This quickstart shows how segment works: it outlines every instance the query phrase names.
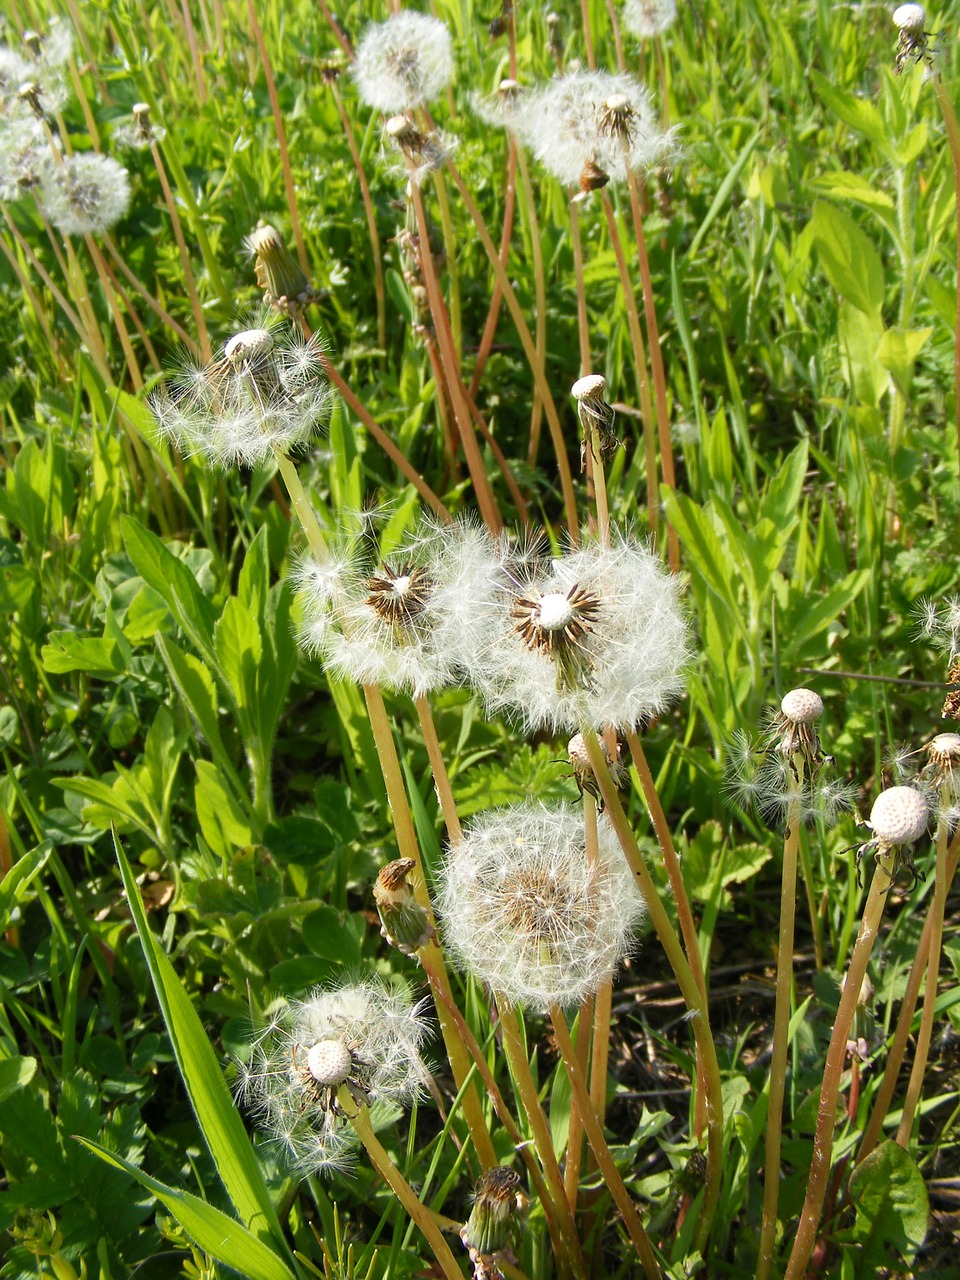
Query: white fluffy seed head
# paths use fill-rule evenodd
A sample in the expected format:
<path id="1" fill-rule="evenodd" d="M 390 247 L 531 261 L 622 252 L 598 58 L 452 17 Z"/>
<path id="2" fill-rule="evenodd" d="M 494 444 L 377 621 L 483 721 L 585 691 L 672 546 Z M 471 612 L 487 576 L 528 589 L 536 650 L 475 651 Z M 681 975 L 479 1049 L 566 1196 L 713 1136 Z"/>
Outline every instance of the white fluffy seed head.
<path id="1" fill-rule="evenodd" d="M 599 851 L 594 862 L 587 855 L 582 812 L 570 805 L 550 808 L 535 803 L 485 813 L 468 828 L 462 841 L 449 850 L 441 876 L 438 909 L 446 944 L 458 964 L 504 999 L 539 1012 L 580 1003 L 609 977 L 631 948 L 644 906 L 611 825 L 603 818 L 598 825 Z"/>
<path id="2" fill-rule="evenodd" d="M 821 697 L 812 690 L 803 687 L 789 690 L 781 700 L 781 711 L 784 717 L 793 724 L 811 723 L 822 715 L 824 707 Z"/>
<path id="3" fill-rule="evenodd" d="M 127 171 L 116 160 L 94 153 L 76 153 L 47 166 L 40 183 L 39 199 L 43 214 L 64 235 L 101 234 L 116 224 L 128 211 L 130 200 L 130 189 Z"/>
<path id="4" fill-rule="evenodd" d="M 677 19 L 677 7 L 676 0 L 626 0 L 622 13 L 623 24 L 627 31 L 641 39 L 653 38 L 665 32 Z"/>
<path id="5" fill-rule="evenodd" d="M 504 549 L 504 579 L 492 626 L 478 635 L 485 642 L 466 669 L 468 678 L 492 712 L 511 711 L 531 730 L 576 731 L 585 725 L 631 730 L 644 719 L 663 710 L 682 689 L 682 670 L 688 655 L 687 628 L 679 606 L 677 582 L 637 539 L 615 533 L 609 547 L 592 540 L 556 559 L 526 553 L 514 558 Z M 538 621 L 546 634 L 538 645 L 531 634 Z M 562 619 L 574 618 L 565 633 L 560 630 Z"/>
<path id="6" fill-rule="evenodd" d="M 325 424 L 330 404 L 330 391 L 323 374 L 323 346 L 318 338 L 304 339 L 292 330 L 256 326 L 233 335 L 225 344 L 220 357 L 203 366 L 186 358 L 174 372 L 167 385 L 149 400 L 160 431 L 186 454 L 199 454 L 212 466 L 256 466 L 273 457 L 276 450 L 287 452 L 305 447 Z"/>
<path id="7" fill-rule="evenodd" d="M 377 980 L 366 980 L 328 991 L 317 989 L 304 1001 L 286 1003 L 268 1028 L 254 1041 L 250 1061 L 238 1067 L 237 1092 L 291 1168 L 304 1175 L 349 1167 L 357 1144 L 352 1129 L 333 1101 L 329 1092 L 344 1083 L 359 1100 L 405 1107 L 422 1091 L 427 1073 L 419 1050 L 428 1031 L 418 1007 Z"/>
<path id="8" fill-rule="evenodd" d="M 926 14 L 924 9 L 921 5 L 913 3 L 899 5 L 893 12 L 893 22 L 898 29 L 909 32 L 923 31 L 926 20 Z"/>
<path id="9" fill-rule="evenodd" d="M 879 795 L 873 805 L 868 823 L 880 845 L 884 847 L 913 843 L 923 835 L 927 828 L 930 818 L 930 806 L 924 794 L 914 788 L 906 786 L 896 786 L 885 790 Z"/>
<path id="10" fill-rule="evenodd" d="M 656 122 L 650 96 L 644 87 L 629 76 L 590 71 L 576 71 L 544 84 L 527 98 L 518 119 L 517 133 L 544 167 L 568 187 L 578 187 L 586 169 L 594 168 L 613 181 L 625 181 L 627 170 L 643 173 L 662 161 L 673 146 L 671 138 Z M 610 116 L 608 102 L 612 99 L 621 104 L 618 115 L 624 127 L 614 130 L 604 127 Z"/>
<path id="11" fill-rule="evenodd" d="M 438 18 L 408 10 L 402 10 L 383 22 L 367 27 L 356 51 L 352 72 L 361 97 L 366 104 L 389 114 L 421 106 L 436 98 L 453 78 L 453 50 L 449 29 Z"/>

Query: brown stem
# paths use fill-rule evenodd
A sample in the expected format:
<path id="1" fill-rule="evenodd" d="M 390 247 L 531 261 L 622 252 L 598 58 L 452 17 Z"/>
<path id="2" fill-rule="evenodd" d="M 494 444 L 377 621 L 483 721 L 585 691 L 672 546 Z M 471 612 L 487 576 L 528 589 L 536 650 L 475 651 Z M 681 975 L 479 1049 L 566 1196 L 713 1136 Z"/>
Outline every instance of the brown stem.
<path id="1" fill-rule="evenodd" d="M 181 222 L 160 151 L 156 143 L 151 141 L 150 148 L 171 221 L 171 225 L 177 246 L 184 280 L 190 300 L 200 345 L 201 357 L 206 363 L 212 356 L 212 350 L 204 312 L 199 297 Z"/>
<path id="2" fill-rule="evenodd" d="M 502 293 L 499 284 L 495 284 L 477 354 L 469 388 L 470 399 L 475 400 L 497 328 L 502 300 Z M 500 263 L 506 268 L 513 230 L 516 195 L 517 144 L 512 135 L 509 139 L 509 147 L 503 221 L 499 254 Z"/>
<path id="3" fill-rule="evenodd" d="M 572 199 L 568 205 L 571 231 L 571 240 L 574 263 L 574 271 L 576 286 L 578 331 L 580 358 L 579 376 L 582 377 L 592 372 L 592 360 L 589 339 L 589 325 L 584 278 L 584 268 L 578 209 L 576 202 Z"/>
<path id="4" fill-rule="evenodd" d="M 955 194 L 955 213 L 957 232 L 957 249 L 958 279 L 960 279 L 960 129 L 952 102 L 941 75 L 936 73 L 935 80 L 936 92 L 947 132 L 951 156 Z M 955 324 L 955 376 L 954 380 L 957 421 L 958 457 L 960 457 L 960 290 L 958 290 L 956 319 Z"/>

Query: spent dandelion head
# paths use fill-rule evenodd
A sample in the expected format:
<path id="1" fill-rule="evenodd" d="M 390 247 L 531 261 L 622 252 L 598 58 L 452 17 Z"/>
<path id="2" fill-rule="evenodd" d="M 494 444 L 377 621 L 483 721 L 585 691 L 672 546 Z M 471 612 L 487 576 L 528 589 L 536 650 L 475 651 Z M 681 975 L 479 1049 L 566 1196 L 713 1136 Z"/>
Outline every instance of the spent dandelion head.
<path id="1" fill-rule="evenodd" d="M 356 52 L 353 74 L 361 97 L 366 104 L 385 113 L 394 113 L 419 107 L 436 98 L 451 81 L 454 71 L 452 42 L 449 29 L 438 18 L 408 10 L 401 10 L 383 22 L 367 26 Z"/>
<path id="2" fill-rule="evenodd" d="M 288 1003 L 269 1029 L 256 1036 L 249 1059 L 238 1072 L 238 1094 L 293 1169 L 306 1174 L 347 1167 L 356 1143 L 347 1118 L 358 1109 L 379 1101 L 405 1107 L 420 1094 L 427 1073 L 420 1052 L 427 1030 L 420 1008 L 373 979 L 329 990 L 317 989 L 305 1000 Z"/>
<path id="3" fill-rule="evenodd" d="M 151 109 L 148 103 L 139 102 L 134 104 L 131 110 L 131 119 L 121 124 L 114 130 L 113 139 L 115 146 L 137 150 L 145 150 L 157 143 L 161 142 L 166 135 L 166 129 L 153 123 L 150 118 Z"/>
<path id="4" fill-rule="evenodd" d="M 384 133 L 389 142 L 399 150 L 406 162 L 404 173 L 410 183 L 417 187 L 421 186 L 425 178 L 431 173 L 441 168 L 451 151 L 453 145 L 449 136 L 435 131 L 424 133 L 405 115 L 397 115 L 388 119 L 384 127 Z"/>
<path id="5" fill-rule="evenodd" d="M 504 548 L 504 583 L 489 642 L 469 669 L 471 682 L 492 711 L 508 710 L 518 715 L 529 729 L 579 730 L 586 726 L 627 730 L 663 710 L 682 689 L 682 669 L 688 654 L 687 628 L 679 606 L 676 582 L 637 538 L 614 534 L 609 546 L 593 540 L 561 556 L 548 557 L 533 551 L 513 556 Z"/>
<path id="6" fill-rule="evenodd" d="M 592 764 L 583 734 L 578 733 L 569 740 L 567 747 L 568 759 L 573 776 L 581 795 L 588 794 L 598 801 L 598 809 L 602 813 L 604 805 L 597 776 Z M 614 741 L 612 745 L 601 735 L 595 735 L 601 754 L 614 786 L 618 789 L 625 787 L 628 774 L 628 770 L 621 756 L 621 748 L 619 742 Z"/>
<path id="7" fill-rule="evenodd" d="M 605 818 L 599 822 L 597 858 L 588 859 L 582 814 L 572 806 L 551 807 L 530 803 L 490 812 L 479 817 L 448 852 L 441 875 L 438 911 L 447 948 L 460 966 L 504 999 L 544 1014 L 553 1006 L 578 1005 L 611 975 L 630 950 L 644 907 L 614 831 Z"/>
<path id="8" fill-rule="evenodd" d="M 112 158 L 95 153 L 74 153 L 46 166 L 38 188 L 38 197 L 41 209 L 47 219 L 64 235 L 101 234 L 115 225 L 128 211 L 130 200 L 130 188 L 127 170 Z"/>
<path id="9" fill-rule="evenodd" d="M 867 853 L 873 853 L 875 857 L 888 861 L 891 878 L 902 867 L 915 875 L 912 857 L 912 846 L 926 833 L 931 817 L 931 804 L 926 790 L 916 786 L 899 785 L 885 789 L 875 800 L 866 823 L 873 833 L 871 839 L 861 844 L 857 850 L 857 868 Z"/>
<path id="10" fill-rule="evenodd" d="M 205 365 L 183 361 L 166 387 L 150 398 L 150 406 L 162 434 L 173 441 L 186 454 L 198 454 L 213 466 L 257 466 L 279 451 L 287 452 L 306 446 L 325 423 L 329 410 L 330 393 L 322 371 L 322 346 L 317 338 L 305 339 L 273 322 L 237 332 L 225 343 L 219 355 Z"/>
<path id="11" fill-rule="evenodd" d="M 588 449 L 592 446 L 596 455 L 605 463 L 613 456 L 619 443 L 614 430 L 615 412 L 606 399 L 606 378 L 598 374 L 587 374 L 577 380 L 571 388 L 571 394 L 577 403 L 577 413 L 582 432 L 581 457 L 581 470 L 585 470 Z"/>
<path id="12" fill-rule="evenodd" d="M 676 0 L 626 0 L 622 12 L 623 26 L 627 31 L 641 39 L 655 38 L 669 29 L 677 19 L 677 7 Z"/>
<path id="13" fill-rule="evenodd" d="M 485 530 L 469 522 L 440 525 L 425 521 L 398 548 L 382 559 L 376 546 L 355 539 L 323 562 L 310 557 L 303 562 L 298 573 L 302 611 L 300 642 L 336 674 L 363 684 L 373 684 L 417 697 L 460 681 L 487 633 L 499 585 L 500 563 L 494 545 Z"/>
<path id="14" fill-rule="evenodd" d="M 475 115 L 486 124 L 495 127 L 513 130 L 520 119 L 526 92 L 519 82 L 510 78 L 504 78 L 492 94 L 473 93 L 470 97 L 470 104 Z"/>

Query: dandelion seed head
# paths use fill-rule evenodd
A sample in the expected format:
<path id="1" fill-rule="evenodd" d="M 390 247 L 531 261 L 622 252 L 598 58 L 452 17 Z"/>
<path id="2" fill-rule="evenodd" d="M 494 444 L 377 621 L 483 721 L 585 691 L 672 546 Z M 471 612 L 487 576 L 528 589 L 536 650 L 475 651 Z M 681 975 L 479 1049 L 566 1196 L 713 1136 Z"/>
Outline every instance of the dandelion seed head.
<path id="1" fill-rule="evenodd" d="M 115 225 L 128 211 L 130 200 L 130 187 L 126 169 L 113 159 L 94 153 L 75 153 L 45 167 L 39 186 L 39 202 L 44 215 L 64 235 L 101 234 Z"/>
<path id="2" fill-rule="evenodd" d="M 465 831 L 463 840 L 449 850 L 442 870 L 438 909 L 446 944 L 457 963 L 508 1001 L 545 1013 L 554 1005 L 571 1006 L 596 991 L 627 954 L 645 908 L 611 825 L 603 818 L 598 825 L 599 854 L 594 862 L 587 857 L 582 814 L 575 807 L 526 804 L 485 813 Z"/>
<path id="3" fill-rule="evenodd" d="M 915 3 L 907 3 L 899 6 L 894 10 L 892 17 L 895 26 L 902 31 L 911 32 L 922 31 L 926 22 L 926 13 L 924 7 Z"/>
<path id="4" fill-rule="evenodd" d="M 795 724 L 810 724 L 823 714 L 824 706 L 822 698 L 813 691 L 805 688 L 797 688 L 789 691 L 784 695 L 781 701 L 781 712 L 786 719 Z"/>
<path id="5" fill-rule="evenodd" d="M 452 79 L 454 66 L 452 42 L 449 30 L 438 18 L 408 10 L 401 10 L 383 22 L 367 27 L 356 51 L 353 73 L 361 98 L 369 106 L 391 114 L 424 105 L 437 97 Z"/>
<path id="6" fill-rule="evenodd" d="M 895 786 L 882 791 L 874 802 L 867 824 L 873 832 L 879 847 L 883 849 L 915 842 L 925 833 L 930 820 L 930 804 L 925 794 L 914 787 L 904 786 Z"/>
<path id="7" fill-rule="evenodd" d="M 641 39 L 653 38 L 662 34 L 673 25 L 677 17 L 677 7 L 676 0 L 626 0 L 622 12 L 622 21 L 626 30 Z"/>

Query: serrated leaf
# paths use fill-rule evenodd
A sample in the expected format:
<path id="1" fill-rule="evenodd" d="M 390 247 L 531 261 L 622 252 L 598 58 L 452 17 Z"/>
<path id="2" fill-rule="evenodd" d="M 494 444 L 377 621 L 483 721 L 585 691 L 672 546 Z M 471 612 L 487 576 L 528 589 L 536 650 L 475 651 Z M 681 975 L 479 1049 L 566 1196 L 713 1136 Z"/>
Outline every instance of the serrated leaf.
<path id="1" fill-rule="evenodd" d="M 127 552 L 141 578 L 162 597 L 182 630 L 208 662 L 214 663 L 213 632 L 216 616 L 214 607 L 201 590 L 189 568 L 166 548 L 161 540 L 131 517 L 123 516 L 121 520 L 121 528 Z"/>
<path id="2" fill-rule="evenodd" d="M 825 195 L 854 202 L 876 211 L 894 210 L 894 201 L 888 194 L 875 188 L 859 174 L 848 171 L 836 171 L 816 177 L 812 184 L 815 190 Z"/>

